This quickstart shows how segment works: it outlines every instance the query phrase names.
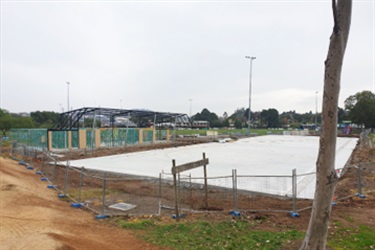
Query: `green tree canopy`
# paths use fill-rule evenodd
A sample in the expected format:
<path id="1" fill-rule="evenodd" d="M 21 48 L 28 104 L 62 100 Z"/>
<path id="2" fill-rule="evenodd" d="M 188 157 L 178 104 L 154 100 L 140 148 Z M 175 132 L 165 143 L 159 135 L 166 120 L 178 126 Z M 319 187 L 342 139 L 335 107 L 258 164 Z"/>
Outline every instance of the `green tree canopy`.
<path id="1" fill-rule="evenodd" d="M 348 97 L 345 101 L 345 108 L 349 113 L 348 117 L 353 123 L 366 126 L 364 128 L 375 128 L 375 94 L 370 91 L 363 91 L 357 93 L 354 95 Z"/>
<path id="2" fill-rule="evenodd" d="M 208 109 L 204 108 L 200 113 L 198 113 L 192 117 L 192 119 L 197 121 L 199 120 L 203 121 L 207 121 L 209 122 L 211 127 L 222 127 L 222 120 L 221 122 L 219 118 L 214 112 L 210 112 Z"/>
<path id="3" fill-rule="evenodd" d="M 24 117 L 17 115 L 10 114 L 7 110 L 1 109 L 0 110 L 0 130 L 4 136 L 11 128 L 31 128 L 35 127 L 35 125 L 31 117 Z"/>
<path id="4" fill-rule="evenodd" d="M 59 113 L 48 111 L 38 111 L 34 112 L 31 112 L 30 115 L 31 117 L 35 122 L 38 127 L 48 128 L 52 128 L 57 122 L 59 118 Z"/>
<path id="5" fill-rule="evenodd" d="M 279 116 L 279 112 L 275 109 L 270 109 L 266 110 L 264 110 L 261 112 L 262 122 L 267 126 L 265 127 L 272 128 L 276 128 L 280 127 Z"/>
<path id="6" fill-rule="evenodd" d="M 10 130 L 13 126 L 15 123 L 14 119 L 15 120 L 12 116 L 8 115 L 3 115 L 1 116 L 0 117 L 0 129 L 3 135 L 6 135 L 6 132 Z"/>

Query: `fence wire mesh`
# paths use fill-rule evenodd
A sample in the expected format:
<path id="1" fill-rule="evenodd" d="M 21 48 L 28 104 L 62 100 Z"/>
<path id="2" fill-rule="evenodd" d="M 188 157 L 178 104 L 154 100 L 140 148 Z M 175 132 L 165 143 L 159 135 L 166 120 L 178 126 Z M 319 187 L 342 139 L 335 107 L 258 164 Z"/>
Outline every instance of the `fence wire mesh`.
<path id="1" fill-rule="evenodd" d="M 47 148 L 47 129 L 11 129 L 10 134 L 10 140 L 18 142 L 19 144 L 23 144 L 35 149 L 39 149 L 41 150 Z"/>
<path id="2" fill-rule="evenodd" d="M 152 214 L 169 213 L 173 214 L 176 203 L 176 194 L 172 174 L 161 172 L 159 178 L 144 177 L 108 172 L 90 170 L 83 168 L 76 168 L 70 167 L 69 161 L 62 161 L 56 156 L 46 152 L 37 147 L 13 141 L 10 153 L 14 159 L 25 161 L 30 165 L 35 165 L 47 180 L 50 187 L 57 189 L 59 193 L 70 198 L 74 201 L 80 203 L 99 214 L 114 215 L 125 214 L 148 215 Z M 310 207 L 312 199 L 300 199 L 296 197 L 304 197 L 304 193 L 310 191 L 311 183 L 315 183 L 316 174 L 314 172 L 298 174 L 294 171 L 289 175 L 275 176 L 265 175 L 261 176 L 249 175 L 238 175 L 236 170 L 232 170 L 232 174 L 227 176 L 207 177 L 207 190 L 204 178 L 193 178 L 189 175 L 179 173 L 177 181 L 177 203 L 183 212 L 185 209 L 197 211 L 220 211 L 224 210 L 247 211 L 258 211 L 281 212 L 300 211 Z M 374 179 L 362 177 L 364 172 L 375 173 L 375 163 L 360 163 L 335 170 L 341 181 L 337 184 L 343 186 L 340 193 L 335 193 L 335 199 L 340 200 L 349 196 L 360 195 L 374 191 L 375 183 Z M 348 183 L 344 174 L 346 172 L 354 172 L 356 181 Z"/>
<path id="3" fill-rule="evenodd" d="M 114 129 L 109 128 L 100 130 L 101 146 L 110 147 L 118 147 L 127 145 L 131 145 L 139 143 L 139 130 L 134 128 L 118 128 Z"/>

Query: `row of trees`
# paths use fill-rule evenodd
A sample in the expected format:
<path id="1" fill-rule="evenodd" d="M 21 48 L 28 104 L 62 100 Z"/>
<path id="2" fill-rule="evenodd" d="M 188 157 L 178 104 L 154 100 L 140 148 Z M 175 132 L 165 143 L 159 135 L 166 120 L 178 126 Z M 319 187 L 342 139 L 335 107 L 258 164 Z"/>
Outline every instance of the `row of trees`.
<path id="1" fill-rule="evenodd" d="M 11 113 L 8 111 L 0 108 L 0 130 L 4 136 L 11 128 L 52 128 L 58 122 L 59 113 L 52 112 L 48 111 L 41 111 L 31 112 L 29 117 L 21 114 Z"/>
<path id="2" fill-rule="evenodd" d="M 297 128 L 301 126 L 301 124 L 321 124 L 321 113 L 316 114 L 311 112 L 300 114 L 293 111 L 284 112 L 280 114 L 277 109 L 271 108 L 266 110 L 251 112 L 251 126 L 261 128 L 275 128 L 286 127 Z M 356 124 L 365 126 L 365 128 L 375 128 L 375 94 L 370 91 L 362 91 L 348 97 L 345 101 L 345 108 L 338 108 L 338 122 L 341 123 L 344 121 L 351 121 Z M 199 113 L 195 114 L 192 118 L 194 120 L 200 120 L 209 121 L 211 127 L 232 127 L 239 128 L 247 127 L 249 109 L 241 108 L 237 109 L 230 117 L 225 111 L 221 117 L 205 108 Z"/>
<path id="3" fill-rule="evenodd" d="M 298 128 L 302 124 L 321 124 L 321 114 L 316 114 L 311 112 L 300 114 L 293 111 L 284 112 L 280 114 L 277 109 L 271 108 L 266 110 L 251 112 L 251 126 L 261 128 L 274 128 L 285 127 Z M 338 109 L 338 123 L 349 120 L 356 124 L 365 126 L 365 128 L 375 128 L 375 94 L 370 91 L 363 91 L 349 97 L 344 101 L 345 107 Z M 52 128 L 57 122 L 59 117 L 59 113 L 48 111 L 41 111 L 31 112 L 29 116 L 23 116 L 19 114 L 11 113 L 4 109 L 0 109 L 0 131 L 4 134 L 12 128 Z M 202 120 L 210 122 L 210 127 L 229 127 L 242 128 L 247 127 L 249 110 L 244 108 L 239 108 L 230 116 L 225 112 L 221 117 L 205 108 L 199 113 L 195 114 L 192 118 L 194 120 Z M 85 119 L 85 126 L 92 126 L 92 119 Z"/>

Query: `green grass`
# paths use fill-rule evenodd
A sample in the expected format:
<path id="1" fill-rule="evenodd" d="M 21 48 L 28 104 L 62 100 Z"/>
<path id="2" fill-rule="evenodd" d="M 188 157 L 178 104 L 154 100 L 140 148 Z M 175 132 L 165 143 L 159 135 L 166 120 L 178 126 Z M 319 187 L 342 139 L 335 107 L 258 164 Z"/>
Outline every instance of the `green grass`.
<path id="1" fill-rule="evenodd" d="M 118 222 L 121 227 L 133 230 L 141 230 L 143 238 L 149 242 L 162 247 L 169 247 L 173 249 L 268 249 L 281 249 L 286 242 L 304 238 L 304 234 L 295 230 L 290 230 L 279 232 L 273 232 L 254 230 L 254 226 L 256 222 L 239 221 L 223 222 L 215 222 L 211 223 L 203 221 L 187 222 L 176 223 L 165 225 L 159 224 L 152 220 L 137 220 L 135 221 L 122 221 Z"/>
<path id="2" fill-rule="evenodd" d="M 328 240 L 328 246 L 334 249 L 349 249 L 354 250 L 359 249 L 357 250 L 368 249 L 375 249 L 375 229 L 367 227 L 362 225 L 359 229 L 349 228 L 342 228 L 338 229 L 334 235 L 329 235 Z"/>
<path id="3" fill-rule="evenodd" d="M 130 221 L 118 219 L 117 224 L 126 229 L 133 230 L 142 238 L 151 243 L 161 247 L 167 247 L 173 249 L 265 249 L 269 250 L 274 249 L 288 249 L 291 245 L 299 247 L 297 242 L 303 241 L 305 233 L 294 229 L 287 229 L 283 230 L 280 228 L 270 231 L 255 229 L 259 221 L 220 221 L 216 222 L 198 221 L 187 222 L 183 221 L 166 224 L 161 223 L 159 219 L 135 219 Z M 357 229 L 349 228 L 340 228 L 334 233 L 329 234 L 327 246 L 331 249 L 349 249 L 353 250 L 360 249 L 375 249 L 375 229 L 361 225 Z M 342 223 L 334 220 L 333 225 L 341 227 Z M 347 219 L 352 221 L 352 218 Z"/>

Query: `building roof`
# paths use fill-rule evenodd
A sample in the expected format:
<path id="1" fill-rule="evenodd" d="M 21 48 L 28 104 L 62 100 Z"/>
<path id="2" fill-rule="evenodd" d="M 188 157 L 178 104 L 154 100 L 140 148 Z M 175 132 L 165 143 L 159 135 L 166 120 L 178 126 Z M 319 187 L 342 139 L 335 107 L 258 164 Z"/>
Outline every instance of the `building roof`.
<path id="1" fill-rule="evenodd" d="M 161 112 L 157 112 L 149 110 L 133 109 L 125 109 L 105 108 L 86 107 L 77 109 L 66 112 L 60 114 L 59 121 L 52 130 L 75 130 L 79 129 L 79 124 L 80 120 L 87 116 L 105 116 L 109 117 L 112 126 L 114 126 L 115 118 L 120 117 L 124 117 L 132 119 L 133 122 L 151 120 L 153 124 L 161 123 L 166 122 L 182 122 L 180 121 L 190 122 L 190 118 L 186 114 L 182 113 Z"/>

